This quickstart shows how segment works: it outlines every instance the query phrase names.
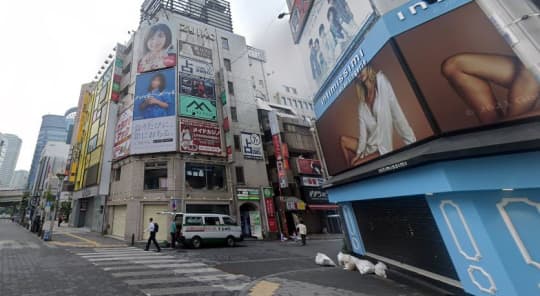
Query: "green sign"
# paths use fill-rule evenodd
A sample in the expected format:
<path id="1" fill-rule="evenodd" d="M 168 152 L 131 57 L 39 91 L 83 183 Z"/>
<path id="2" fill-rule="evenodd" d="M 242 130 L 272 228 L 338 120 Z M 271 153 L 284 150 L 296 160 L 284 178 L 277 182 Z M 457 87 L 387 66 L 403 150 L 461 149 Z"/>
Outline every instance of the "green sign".
<path id="1" fill-rule="evenodd" d="M 227 103 L 227 99 L 226 92 L 224 91 L 222 91 L 220 95 L 221 100 L 222 104 L 222 105 L 226 105 Z"/>
<path id="2" fill-rule="evenodd" d="M 215 121 L 217 120 L 217 113 L 216 104 L 215 100 L 202 99 L 196 97 L 181 95 L 180 97 L 179 112 L 181 116 L 190 117 L 206 120 Z"/>
<path id="3" fill-rule="evenodd" d="M 238 200 L 259 200 L 260 198 L 260 190 L 256 188 L 238 188 L 237 190 L 237 194 Z"/>
<path id="4" fill-rule="evenodd" d="M 263 187 L 263 194 L 265 198 L 269 198 L 273 197 L 274 193 L 273 195 L 273 188 L 269 187 L 265 187 L 264 189 Z"/>

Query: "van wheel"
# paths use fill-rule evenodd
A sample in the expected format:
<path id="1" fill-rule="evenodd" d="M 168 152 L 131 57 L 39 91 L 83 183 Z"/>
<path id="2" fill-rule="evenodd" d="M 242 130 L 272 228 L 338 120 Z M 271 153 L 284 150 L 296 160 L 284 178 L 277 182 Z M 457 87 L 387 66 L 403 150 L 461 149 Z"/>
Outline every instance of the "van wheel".
<path id="1" fill-rule="evenodd" d="M 200 248 L 202 243 L 201 238 L 199 237 L 193 237 L 191 243 L 192 247 L 196 249 Z"/>
<path id="2" fill-rule="evenodd" d="M 234 237 L 230 236 L 229 235 L 226 239 L 226 243 L 228 247 L 234 247 L 235 245 L 235 241 Z"/>

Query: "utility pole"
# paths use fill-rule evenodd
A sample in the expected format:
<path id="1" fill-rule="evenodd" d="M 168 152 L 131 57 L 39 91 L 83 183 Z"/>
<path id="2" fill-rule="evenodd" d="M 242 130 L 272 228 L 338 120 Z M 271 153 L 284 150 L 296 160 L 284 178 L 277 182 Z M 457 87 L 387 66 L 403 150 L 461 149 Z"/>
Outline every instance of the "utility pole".
<path id="1" fill-rule="evenodd" d="M 58 211 L 60 196 L 63 186 L 64 178 L 65 180 L 66 174 L 64 173 L 57 173 L 56 175 L 59 181 L 59 184 L 55 200 L 54 209 L 54 214 L 50 214 L 50 221 L 48 237 L 43 236 L 45 237 L 43 238 L 49 238 L 45 240 L 52 240 L 53 229 L 55 221 L 55 217 L 58 212 Z"/>

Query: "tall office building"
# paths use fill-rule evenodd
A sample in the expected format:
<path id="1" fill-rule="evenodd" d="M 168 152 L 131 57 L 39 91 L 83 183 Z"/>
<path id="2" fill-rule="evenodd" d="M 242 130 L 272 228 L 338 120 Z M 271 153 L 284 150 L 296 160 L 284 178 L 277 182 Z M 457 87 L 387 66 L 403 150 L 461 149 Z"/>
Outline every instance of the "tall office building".
<path id="1" fill-rule="evenodd" d="M 41 154 L 44 147 L 48 141 L 56 141 L 65 142 L 67 135 L 66 121 L 65 116 L 59 115 L 45 115 L 42 117 L 42 121 L 37 141 L 35 148 L 30 171 L 28 179 L 28 188 L 31 189 L 35 180 L 37 168 L 39 164 Z"/>
<path id="2" fill-rule="evenodd" d="M 13 174 L 11 181 L 10 187 L 16 189 L 24 189 L 26 186 L 28 182 L 28 178 L 29 172 L 26 170 L 15 170 Z"/>
<path id="3" fill-rule="evenodd" d="M 20 151 L 22 140 L 15 135 L 11 134 L 4 134 L 0 133 L 0 187 L 8 187 L 10 184 Z"/>

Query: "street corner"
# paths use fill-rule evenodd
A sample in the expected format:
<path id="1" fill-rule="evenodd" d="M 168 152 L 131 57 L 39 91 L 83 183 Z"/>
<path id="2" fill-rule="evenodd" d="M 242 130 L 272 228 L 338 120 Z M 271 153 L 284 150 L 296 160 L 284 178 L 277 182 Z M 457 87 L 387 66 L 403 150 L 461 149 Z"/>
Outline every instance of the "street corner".
<path id="1" fill-rule="evenodd" d="M 104 237 L 94 233 L 79 233 L 62 232 L 58 233 L 55 233 L 52 241 L 46 243 L 53 246 L 63 247 L 84 248 L 106 248 L 125 247 L 126 245 L 125 243 L 112 238 Z"/>

